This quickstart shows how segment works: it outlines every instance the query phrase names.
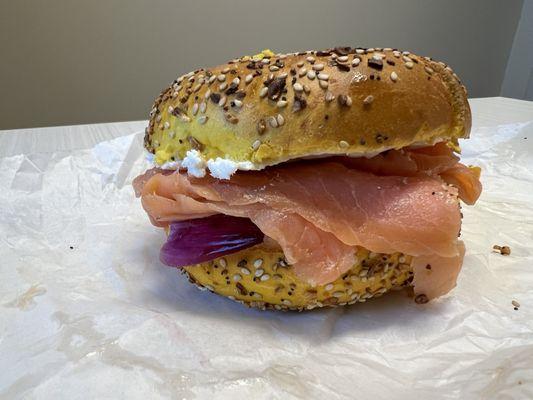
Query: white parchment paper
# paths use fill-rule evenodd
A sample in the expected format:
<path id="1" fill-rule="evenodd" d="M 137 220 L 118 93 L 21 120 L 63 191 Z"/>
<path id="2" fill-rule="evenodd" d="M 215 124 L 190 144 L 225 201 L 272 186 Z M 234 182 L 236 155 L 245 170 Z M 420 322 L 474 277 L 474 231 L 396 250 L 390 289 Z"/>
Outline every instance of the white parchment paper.
<path id="1" fill-rule="evenodd" d="M 457 288 L 450 294 L 427 305 L 417 305 L 402 292 L 355 306 L 304 313 L 263 312 L 247 309 L 229 300 L 195 289 L 180 273 L 159 263 L 157 254 L 165 236 L 150 224 L 131 188 L 131 180 L 146 168 L 140 133 L 100 143 L 87 150 L 35 152 L 0 158 L 0 397 L 43 399 L 196 399 L 225 398 L 236 399 L 347 398 L 368 399 L 533 399 L 533 122 L 474 130 L 471 139 L 463 143 L 463 161 L 482 166 L 483 195 L 475 207 L 464 207 L 463 235 L 468 251 Z M 507 257 L 491 252 L 493 244 L 509 245 L 513 253 Z M 518 311 L 513 310 L 512 299 L 522 304 Z"/>

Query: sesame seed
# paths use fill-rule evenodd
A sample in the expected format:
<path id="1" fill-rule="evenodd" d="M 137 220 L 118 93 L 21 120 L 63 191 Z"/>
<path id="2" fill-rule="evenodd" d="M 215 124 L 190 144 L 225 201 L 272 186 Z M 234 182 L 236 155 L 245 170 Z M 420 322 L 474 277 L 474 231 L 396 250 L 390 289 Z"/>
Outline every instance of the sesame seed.
<path id="1" fill-rule="evenodd" d="M 276 117 L 276 121 L 277 119 L 278 126 L 283 126 L 285 122 L 284 117 L 280 114 L 279 113 Z"/>
<path id="2" fill-rule="evenodd" d="M 329 80 L 329 75 L 325 73 L 319 73 L 317 76 L 318 79 L 321 80 L 327 80 L 325 81 Z"/>
<path id="3" fill-rule="evenodd" d="M 356 49 L 356 53 L 359 54 L 363 54 L 365 53 L 364 49 Z"/>
<path id="4" fill-rule="evenodd" d="M 392 73 L 391 71 L 390 78 L 393 82 L 396 82 L 398 79 L 398 77 L 397 73 L 393 71 Z"/>
<path id="5" fill-rule="evenodd" d="M 198 123 L 202 124 L 202 125 L 206 123 L 208 119 L 208 117 L 204 115 L 203 115 L 198 118 Z"/>
<path id="6" fill-rule="evenodd" d="M 368 48 L 367 51 L 367 53 L 370 53 L 375 51 L 375 48 Z"/>
<path id="7" fill-rule="evenodd" d="M 225 105 L 227 98 L 226 96 L 222 96 L 219 101 L 218 104 L 218 106 L 223 107 Z"/>
<path id="8" fill-rule="evenodd" d="M 270 279 L 270 275 L 269 274 L 265 274 L 261 276 L 260 279 L 262 281 L 266 281 Z"/>
<path id="9" fill-rule="evenodd" d="M 354 60 L 352 62 L 352 66 L 357 66 L 359 65 L 361 60 L 358 58 L 354 58 Z"/>
<path id="10" fill-rule="evenodd" d="M 411 53 L 408 51 L 403 51 L 402 54 L 404 55 L 408 55 Z"/>
<path id="11" fill-rule="evenodd" d="M 368 95 L 363 101 L 363 102 L 365 105 L 369 105 L 374 101 L 374 97 L 372 95 Z"/>
<path id="12" fill-rule="evenodd" d="M 335 99 L 335 95 L 332 92 L 328 91 L 327 90 L 325 97 L 326 102 L 330 102 L 334 100 Z"/>
<path id="13" fill-rule="evenodd" d="M 259 140 L 257 140 L 253 142 L 252 147 L 253 150 L 257 150 L 261 144 L 261 141 Z"/>
<path id="14" fill-rule="evenodd" d="M 193 92 L 198 92 L 200 89 L 202 85 L 201 84 L 197 84 L 193 89 Z"/>
<path id="15" fill-rule="evenodd" d="M 339 146 L 342 148 L 347 148 L 349 147 L 349 143 L 343 140 L 342 139 L 339 143 Z"/>
<path id="16" fill-rule="evenodd" d="M 172 114 L 174 110 L 175 109 L 171 106 L 168 106 L 168 113 Z M 161 118 L 161 115 L 158 115 L 158 118 Z"/>
<path id="17" fill-rule="evenodd" d="M 263 58 L 261 61 L 262 64 L 266 64 L 265 65 L 270 63 L 270 59 L 268 58 Z"/>
<path id="18" fill-rule="evenodd" d="M 209 81 L 208 79 L 209 84 L 213 83 L 217 77 L 214 75 L 212 75 L 209 79 Z"/>
<path id="19" fill-rule="evenodd" d="M 240 79 L 239 77 L 235 77 L 232 81 L 232 83 L 231 81 L 232 85 L 237 86 L 240 84 Z"/>
<path id="20" fill-rule="evenodd" d="M 276 117 L 270 117 L 269 120 L 269 124 L 270 124 L 272 128 L 276 128 L 278 127 L 278 123 Z"/>
<path id="21" fill-rule="evenodd" d="M 265 132 L 266 128 L 266 125 L 264 120 L 262 119 L 260 119 L 257 124 L 256 128 L 259 135 L 261 135 Z"/>
<path id="22" fill-rule="evenodd" d="M 225 115 L 225 119 L 232 124 L 235 124 L 239 122 L 238 118 L 231 114 L 227 113 Z"/>
<path id="23" fill-rule="evenodd" d="M 316 76 L 316 72 L 311 70 L 307 72 L 307 78 L 311 80 L 314 80 Z"/>
<path id="24" fill-rule="evenodd" d="M 225 81 L 226 78 L 225 75 L 221 74 L 220 73 L 217 77 L 218 81 L 222 82 Z"/>
<path id="25" fill-rule="evenodd" d="M 209 98 L 211 94 L 211 90 L 209 89 L 205 92 L 204 97 L 206 99 L 208 99 Z"/>
<path id="26" fill-rule="evenodd" d="M 338 59 L 337 60 L 341 62 L 345 62 L 348 61 L 348 56 L 340 56 L 336 58 Z"/>
<path id="27" fill-rule="evenodd" d="M 236 298 L 234 296 L 230 295 L 227 297 L 232 300 L 235 300 Z"/>
<path id="28" fill-rule="evenodd" d="M 259 277 L 264 274 L 264 270 L 262 269 L 257 269 L 254 274 L 257 277 Z"/>
<path id="29" fill-rule="evenodd" d="M 261 258 L 257 259 L 256 259 L 253 264 L 255 268 L 260 268 L 263 263 L 263 259 L 259 259 Z"/>
<path id="30" fill-rule="evenodd" d="M 352 100 L 350 96 L 346 95 L 339 95 L 337 98 L 338 103 L 342 106 L 349 107 L 352 105 Z"/>
<path id="31" fill-rule="evenodd" d="M 383 55 L 378 53 L 376 54 L 375 54 L 371 57 L 375 60 L 379 61 L 383 59 Z"/>
<path id="32" fill-rule="evenodd" d="M 401 52 L 397 51 L 393 51 L 393 55 L 397 58 L 399 58 L 401 56 Z"/>
<path id="33" fill-rule="evenodd" d="M 332 294 L 333 296 L 334 297 L 339 298 L 343 296 L 344 294 L 345 293 L 341 291 L 337 291 Z"/>
<path id="34" fill-rule="evenodd" d="M 320 63 L 318 64 L 313 65 L 313 70 L 318 71 L 320 71 L 324 69 L 324 64 Z"/>
<path id="35" fill-rule="evenodd" d="M 299 77 L 302 77 L 306 75 L 307 71 L 307 69 L 305 68 L 301 68 L 298 73 Z"/>
<path id="36" fill-rule="evenodd" d="M 287 72 L 283 72 L 285 73 L 281 73 L 280 76 L 279 74 L 277 78 L 280 79 L 286 79 L 288 75 L 288 73 Z"/>
<path id="37" fill-rule="evenodd" d="M 309 86 L 305 84 L 304 83 L 303 88 L 305 93 L 308 94 L 312 91 L 311 90 Z"/>
<path id="38" fill-rule="evenodd" d="M 315 60 L 315 58 L 311 56 L 308 56 L 306 59 L 309 63 L 314 64 Z"/>
<path id="39" fill-rule="evenodd" d="M 271 65 L 269 68 L 270 71 L 274 72 L 279 70 L 279 67 L 275 65 Z"/>
<path id="40" fill-rule="evenodd" d="M 199 107 L 198 103 L 194 103 L 193 107 L 192 108 L 192 114 L 195 115 L 197 114 Z"/>
<path id="41" fill-rule="evenodd" d="M 328 81 L 322 80 L 319 81 L 319 86 L 323 89 L 327 89 L 329 85 Z"/>
<path id="42" fill-rule="evenodd" d="M 405 56 L 402 57 L 402 58 L 404 62 L 412 62 L 412 61 L 409 57 Z"/>
<path id="43" fill-rule="evenodd" d="M 268 87 L 264 87 L 260 90 L 259 95 L 262 99 L 263 98 L 267 95 L 268 91 Z"/>
<path id="44" fill-rule="evenodd" d="M 406 68 L 411 69 L 414 67 L 414 63 L 412 62 L 406 62 L 405 65 Z"/>
<path id="45" fill-rule="evenodd" d="M 221 72 L 223 73 L 221 74 L 226 74 L 231 70 L 229 69 L 231 68 L 228 67 L 224 68 Z"/>
<path id="46" fill-rule="evenodd" d="M 220 91 L 224 91 L 227 87 L 228 86 L 226 82 L 224 82 L 219 85 L 219 89 Z"/>
<path id="47" fill-rule="evenodd" d="M 241 280 L 242 278 L 243 277 L 239 274 L 234 274 L 232 278 L 233 278 L 233 281 L 237 282 Z"/>
<path id="48" fill-rule="evenodd" d="M 297 64 L 298 67 L 302 67 L 304 64 L 304 62 L 303 61 L 299 61 Z"/>
<path id="49" fill-rule="evenodd" d="M 296 92 L 302 92 L 303 90 L 303 86 L 299 82 L 295 82 L 297 83 L 294 83 L 293 87 Z"/>
<path id="50" fill-rule="evenodd" d="M 163 123 L 165 124 L 163 125 L 164 129 L 169 129 L 170 127 L 170 123 L 167 121 Z"/>
<path id="51" fill-rule="evenodd" d="M 279 100 L 276 104 L 276 105 L 278 108 L 282 108 L 286 106 L 287 106 L 287 101 L 283 100 Z"/>
<path id="52" fill-rule="evenodd" d="M 288 306 L 292 305 L 292 302 L 291 301 L 287 299 L 283 299 L 282 302 L 283 304 Z"/>
<path id="53" fill-rule="evenodd" d="M 431 68 L 427 66 L 424 68 L 427 73 L 429 74 L 433 74 L 434 70 Z"/>
<path id="54" fill-rule="evenodd" d="M 429 299 L 428 298 L 425 294 L 420 294 L 415 297 L 415 302 L 418 304 L 424 304 L 428 303 Z"/>
<path id="55" fill-rule="evenodd" d="M 207 104 L 204 100 L 203 102 L 200 103 L 199 109 L 201 113 L 205 113 Z"/>
<path id="56" fill-rule="evenodd" d="M 287 58 L 287 55 L 285 54 L 279 54 L 279 59 L 283 59 Z"/>
<path id="57" fill-rule="evenodd" d="M 232 106 L 237 108 L 241 108 L 243 104 L 242 101 L 238 100 L 239 99 L 234 99 L 232 102 Z"/>
<path id="58" fill-rule="evenodd" d="M 192 77 L 189 77 L 188 81 L 191 82 L 193 82 L 195 80 L 194 76 L 190 76 Z"/>
<path id="59" fill-rule="evenodd" d="M 241 274 L 242 273 L 245 275 L 250 275 L 250 271 L 245 267 L 243 267 L 239 270 L 241 270 Z"/>
<path id="60" fill-rule="evenodd" d="M 247 74 L 249 75 L 246 75 L 245 79 L 245 83 L 248 84 L 252 81 L 253 77 L 253 75 L 251 74 Z"/>
<path id="61" fill-rule="evenodd" d="M 333 289 L 334 285 L 330 283 L 330 284 L 325 285 L 325 290 L 330 291 Z"/>

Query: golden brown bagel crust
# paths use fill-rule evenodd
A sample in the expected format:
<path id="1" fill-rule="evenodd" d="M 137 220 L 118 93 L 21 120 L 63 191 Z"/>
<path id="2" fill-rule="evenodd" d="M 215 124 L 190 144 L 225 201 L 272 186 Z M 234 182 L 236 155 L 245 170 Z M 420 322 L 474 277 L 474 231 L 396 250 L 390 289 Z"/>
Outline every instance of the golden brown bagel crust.
<path id="1" fill-rule="evenodd" d="M 392 148 L 400 148 L 415 144 L 468 137 L 471 124 L 471 117 L 466 91 L 456 75 L 446 64 L 406 52 L 389 49 L 360 49 L 343 47 L 322 51 L 311 51 L 291 54 L 259 55 L 256 61 L 247 56 L 210 69 L 199 69 L 179 78 L 156 99 L 145 137 L 145 147 L 156 156 L 156 163 L 183 159 L 187 151 L 194 148 L 200 151 L 205 159 L 226 158 L 236 161 L 250 161 L 258 168 L 296 158 L 325 154 L 341 154 L 370 155 Z"/>
<path id="2" fill-rule="evenodd" d="M 410 286 L 413 275 L 411 265 L 412 257 L 400 253 L 388 254 L 377 254 L 360 247 L 356 251 L 356 261 L 353 267 L 331 283 L 312 287 L 294 274 L 292 266 L 287 264 L 283 252 L 280 248 L 273 248 L 264 244 L 256 246 L 203 263 L 183 268 L 191 283 L 246 305 L 263 309 L 292 310 L 300 311 L 323 307 L 333 307 L 362 302 L 382 295 L 389 291 Z"/>

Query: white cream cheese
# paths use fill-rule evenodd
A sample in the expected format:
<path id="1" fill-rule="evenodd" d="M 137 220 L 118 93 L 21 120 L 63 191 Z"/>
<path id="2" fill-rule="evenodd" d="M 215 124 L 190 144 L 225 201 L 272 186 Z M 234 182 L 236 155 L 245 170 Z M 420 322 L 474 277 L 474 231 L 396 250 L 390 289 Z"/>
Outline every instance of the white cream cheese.
<path id="1" fill-rule="evenodd" d="M 146 159 L 150 164 L 154 164 L 155 160 L 155 155 L 153 153 L 146 151 L 145 150 L 145 155 Z"/>
<path id="2" fill-rule="evenodd" d="M 207 166 L 210 172 L 210 175 L 218 179 L 223 179 L 227 180 L 238 170 L 246 170 L 262 169 L 257 167 L 251 162 L 246 161 L 244 162 L 236 162 L 232 160 L 218 157 L 214 160 L 210 158 L 207 162 Z"/>
<path id="3" fill-rule="evenodd" d="M 160 168 L 166 170 L 177 170 L 181 168 L 182 161 L 167 161 L 158 168 Z"/>
<path id="4" fill-rule="evenodd" d="M 194 177 L 200 178 L 205 176 L 206 172 L 206 163 L 200 152 L 196 150 L 190 150 L 186 152 L 186 156 L 181 162 L 181 167 L 187 170 L 188 174 Z"/>

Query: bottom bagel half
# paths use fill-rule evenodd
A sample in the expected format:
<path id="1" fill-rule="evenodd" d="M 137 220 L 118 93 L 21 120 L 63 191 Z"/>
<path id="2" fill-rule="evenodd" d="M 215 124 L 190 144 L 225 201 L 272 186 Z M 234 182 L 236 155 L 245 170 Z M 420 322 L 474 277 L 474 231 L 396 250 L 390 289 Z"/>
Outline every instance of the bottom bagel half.
<path id="1" fill-rule="evenodd" d="M 410 285 L 412 281 L 411 257 L 400 253 L 386 254 L 373 253 L 363 248 L 358 248 L 356 262 L 351 269 L 343 274 L 336 280 L 325 285 L 313 286 L 295 276 L 292 266 L 288 265 L 281 250 L 262 244 L 207 262 L 182 268 L 189 280 L 203 290 L 208 290 L 229 298 L 245 305 L 262 309 L 293 310 L 301 311 L 322 307 L 332 307 L 363 302 L 371 298 L 380 296 L 389 291 Z"/>

